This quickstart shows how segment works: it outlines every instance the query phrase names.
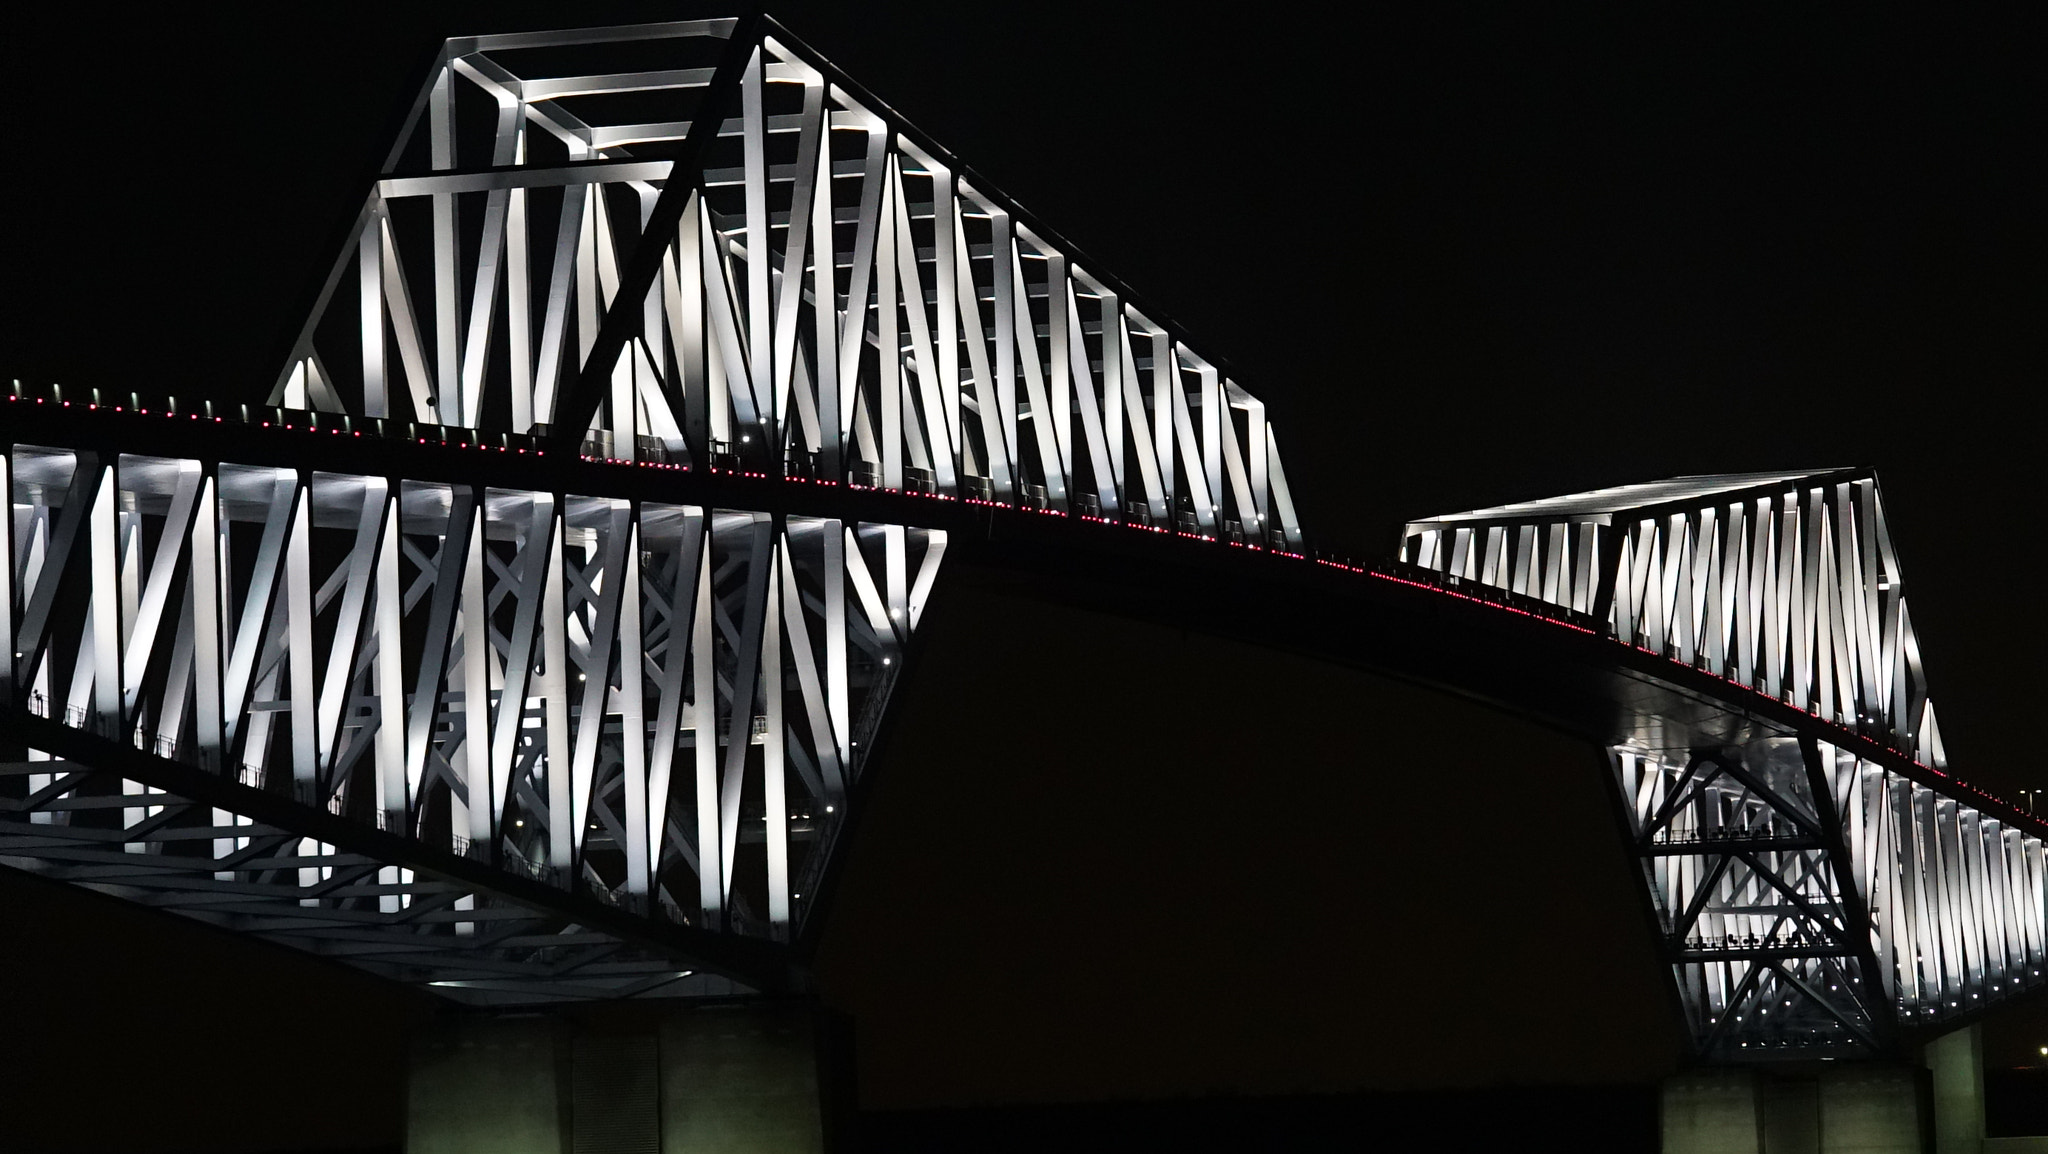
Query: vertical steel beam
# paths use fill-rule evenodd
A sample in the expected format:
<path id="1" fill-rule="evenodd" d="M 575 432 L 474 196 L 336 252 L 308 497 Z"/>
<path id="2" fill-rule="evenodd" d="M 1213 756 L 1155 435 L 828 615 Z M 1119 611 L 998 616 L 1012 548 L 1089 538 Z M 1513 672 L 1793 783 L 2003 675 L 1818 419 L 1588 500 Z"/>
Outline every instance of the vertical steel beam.
<path id="1" fill-rule="evenodd" d="M 748 750 L 751 746 L 754 706 L 759 693 L 766 604 L 770 583 L 771 525 L 764 515 L 755 514 L 745 529 L 746 560 L 742 566 L 744 604 L 738 635 L 734 642 L 736 663 L 730 691 L 724 766 L 717 807 L 721 834 L 722 872 L 726 897 L 730 897 L 740 822 L 740 810 Z"/>
<path id="2" fill-rule="evenodd" d="M 618 640 L 620 598 L 625 585 L 622 578 L 632 510 L 627 502 L 614 500 L 602 514 L 603 531 L 598 540 L 595 618 L 590 628 L 588 657 L 583 665 L 579 706 L 570 771 L 572 829 L 578 862 L 587 836 L 598 765 L 598 751 L 608 710 L 614 661 L 639 661 L 637 650 L 615 657 Z"/>
<path id="3" fill-rule="evenodd" d="M 355 539 L 344 565 L 342 602 L 334 628 L 319 692 L 317 758 L 324 786 L 331 789 L 337 784 L 330 779 L 337 755 L 343 714 L 354 687 L 359 650 L 358 641 L 372 593 L 377 546 L 389 484 L 383 478 L 365 478 L 362 482 L 361 505 L 358 513 Z"/>
<path id="4" fill-rule="evenodd" d="M 399 576 L 400 539 L 403 533 L 402 507 L 398 493 L 388 484 L 377 502 L 382 521 L 375 570 L 375 631 L 377 651 L 373 668 L 373 683 L 377 700 L 377 729 L 375 741 L 377 808 L 389 830 L 409 832 L 413 797 L 407 754 L 407 703 L 404 688 L 403 604 Z"/>
<path id="5" fill-rule="evenodd" d="M 525 727 L 526 709 L 536 668 L 539 640 L 547 625 L 546 592 L 550 563 L 556 552 L 553 539 L 556 503 L 552 493 L 530 493 L 526 519 L 516 558 L 515 620 L 505 659 L 503 683 L 490 736 L 491 809 L 501 831 L 511 793 L 510 782 L 517 772 L 519 742 Z"/>
<path id="6" fill-rule="evenodd" d="M 704 925 L 715 930 L 722 926 L 726 875 L 718 782 L 718 735 L 716 715 L 716 670 L 714 665 L 712 555 L 709 517 L 695 570 L 696 589 L 690 636 L 692 694 L 685 721 L 691 732 L 695 763 L 699 881 L 699 905 Z"/>
<path id="7" fill-rule="evenodd" d="M 0 644 L 5 646 L 4 652 L 0 652 L 0 702 L 12 707 L 18 706 L 16 662 L 22 648 L 22 641 L 17 632 L 16 579 L 19 564 L 16 549 L 16 515 L 13 494 L 13 453 L 11 444 L 0 442 Z"/>
<path id="8" fill-rule="evenodd" d="M 413 788 L 415 806 L 423 804 L 428 753 L 436 743 L 434 724 L 440 711 L 462 593 L 465 563 L 471 544 L 469 538 L 475 517 L 476 495 L 467 487 L 454 488 L 445 522 L 440 526 L 442 541 L 432 581 L 432 594 L 412 696 L 407 715 L 407 777 Z M 462 805 L 470 805 L 470 799 L 458 799 Z"/>
<path id="9" fill-rule="evenodd" d="M 146 582 L 138 601 L 122 674 L 126 707 L 132 711 L 136 707 L 169 601 L 171 589 L 179 574 L 187 568 L 187 548 L 193 515 L 201 484 L 202 467 L 199 461 L 183 460 L 178 462 L 178 475 Z"/>
<path id="10" fill-rule="evenodd" d="M 685 678 L 692 658 L 691 645 L 704 521 L 702 509 L 687 505 L 681 509 L 684 526 L 675 554 L 676 571 L 666 604 L 666 647 L 655 690 L 659 701 L 647 769 L 646 855 L 653 886 L 659 889 L 675 757 L 681 734 L 686 729 Z"/>
<path id="11" fill-rule="evenodd" d="M 385 377 L 385 343 L 383 339 L 383 296 L 383 197 L 372 192 L 365 227 L 356 236 L 356 320 L 362 348 L 362 416 L 391 416 L 390 384 Z"/>
<path id="12" fill-rule="evenodd" d="M 576 818 L 571 767 L 568 674 L 567 616 L 565 605 L 565 509 L 556 501 L 546 514 L 548 525 L 543 546 L 546 560 L 540 599 L 541 671 L 539 686 L 543 709 L 545 754 L 544 767 L 549 813 L 549 864 L 565 885 L 572 878 L 576 844 Z"/>
<path id="13" fill-rule="evenodd" d="M 899 193 L 898 165 L 893 155 L 889 157 L 882 195 L 882 215 L 877 229 L 876 270 L 878 389 L 881 484 L 887 490 L 900 490 L 903 485 L 903 404 L 902 357 L 898 298 L 897 246 L 910 243 L 910 238 L 899 235 L 897 201 Z"/>
<path id="14" fill-rule="evenodd" d="M 760 640 L 762 704 L 767 726 L 763 742 L 763 785 L 768 913 L 771 932 L 778 938 L 787 938 L 790 916 L 789 829 L 783 701 L 781 584 L 778 578 L 786 559 L 781 549 L 767 550 L 765 582 L 769 593 L 763 600 L 763 629 Z"/>
<path id="15" fill-rule="evenodd" d="M 492 773 L 490 754 L 490 721 L 489 664 L 491 653 L 490 629 L 485 607 L 484 558 L 487 546 L 485 518 L 488 502 L 476 499 L 467 512 L 466 547 L 460 557 L 461 573 L 459 635 L 462 649 L 461 774 L 466 786 L 469 824 L 466 834 L 473 852 L 483 851 L 486 860 L 497 860 L 496 821 L 502 789 Z"/>
<path id="16" fill-rule="evenodd" d="M 441 390 L 432 419 L 444 424 L 461 424 L 460 401 L 458 247 L 455 198 L 452 192 L 432 193 L 436 363 L 434 376 Z M 435 171 L 447 171 L 455 166 L 453 91 L 454 72 L 443 56 L 429 98 L 430 162 Z"/>
<path id="17" fill-rule="evenodd" d="M 88 543 L 91 586 L 89 650 L 92 668 L 92 709 L 96 726 L 109 735 L 121 733 L 120 641 L 119 598 L 116 516 L 118 493 L 112 465 L 102 467 L 100 482 L 92 505 Z"/>
<path id="18" fill-rule="evenodd" d="M 637 509 L 628 507 L 622 570 L 607 574 L 607 581 L 618 581 L 618 632 L 619 644 L 617 701 L 621 734 L 621 754 L 626 830 L 623 850 L 626 861 L 625 892 L 643 900 L 649 894 L 653 863 L 658 863 L 658 848 L 652 844 L 648 815 L 647 740 L 643 692 L 645 635 L 643 627 L 640 528 Z"/>

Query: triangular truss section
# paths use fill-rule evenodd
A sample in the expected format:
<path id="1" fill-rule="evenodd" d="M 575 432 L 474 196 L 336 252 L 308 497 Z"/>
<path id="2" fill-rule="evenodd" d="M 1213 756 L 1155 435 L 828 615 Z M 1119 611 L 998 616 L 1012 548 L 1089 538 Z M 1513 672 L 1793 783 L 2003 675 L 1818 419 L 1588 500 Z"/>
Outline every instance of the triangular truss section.
<path id="1" fill-rule="evenodd" d="M 539 430 L 591 457 L 821 481 L 1047 510 L 1298 552 L 1302 537 L 1266 407 L 1121 286 L 769 21 L 703 20 L 584 32 L 473 37 L 449 41 L 274 388 L 271 403 L 368 417 L 524 433 Z"/>
<path id="2" fill-rule="evenodd" d="M 1934 770 L 1946 766 L 1899 563 L 1876 477 L 1868 470 L 1830 470 L 1805 473 L 1684 477 L 1410 521 L 1400 558 L 1463 582 L 1504 590 L 1589 615 L 1630 643 L 1761 692 L 1871 738 Z"/>

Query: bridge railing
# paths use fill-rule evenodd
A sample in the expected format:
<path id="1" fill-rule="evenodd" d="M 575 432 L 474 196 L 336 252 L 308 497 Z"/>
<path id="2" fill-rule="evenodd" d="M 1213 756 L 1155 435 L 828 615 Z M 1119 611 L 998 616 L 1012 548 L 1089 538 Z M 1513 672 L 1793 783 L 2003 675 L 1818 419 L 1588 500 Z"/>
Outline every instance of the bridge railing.
<path id="1" fill-rule="evenodd" d="M 252 405 L 165 393 L 123 392 L 14 380 L 6 398 L 6 404 L 127 413 L 170 420 L 325 433 L 338 437 L 371 438 L 541 456 L 548 450 L 546 431 L 522 433 L 404 420 L 374 418 L 276 405 Z M 585 447 L 610 449 L 608 436 Z"/>

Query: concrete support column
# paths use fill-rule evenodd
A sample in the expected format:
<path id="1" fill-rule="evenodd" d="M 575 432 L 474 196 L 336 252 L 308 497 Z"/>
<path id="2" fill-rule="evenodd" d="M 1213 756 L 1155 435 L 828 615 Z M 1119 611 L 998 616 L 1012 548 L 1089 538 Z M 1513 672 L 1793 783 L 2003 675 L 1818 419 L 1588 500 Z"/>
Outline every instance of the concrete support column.
<path id="1" fill-rule="evenodd" d="M 1931 1072 L 1934 1104 L 1936 1154 L 1982 1154 L 1985 1135 L 1984 1087 L 1981 1027 L 1973 1025 L 1930 1042 L 1923 1050 L 1925 1064 Z"/>
<path id="2" fill-rule="evenodd" d="M 407 1095 L 407 1154 L 561 1154 L 568 1149 L 568 1022 L 534 1014 L 522 1017 L 465 1017 L 441 1021 L 412 1040 Z"/>
<path id="3" fill-rule="evenodd" d="M 1932 1142 L 1931 1099 L 1925 1072 L 1914 1067 L 1884 1063 L 1828 1063 L 1815 1069 L 1761 1070 L 1746 1068 L 1702 1069 L 1675 1076 L 1664 1083 L 1661 1105 L 1662 1147 L 1664 1154 L 1927 1154 Z"/>
<path id="4" fill-rule="evenodd" d="M 628 1002 L 522 1015 L 453 1014 L 414 1039 L 407 1105 L 406 1154 L 824 1154 L 827 1124 L 821 1098 L 819 1009 L 807 1003 L 673 1005 Z"/>
<path id="5" fill-rule="evenodd" d="M 1822 1129 L 1819 1087 L 1815 1079 L 1760 1078 L 1760 1096 L 1764 1106 L 1765 1154 L 1819 1154 L 1822 1148 Z"/>
<path id="6" fill-rule="evenodd" d="M 1765 1122 L 1756 1072 L 1746 1067 L 1694 1070 L 1665 1080 L 1659 1109 L 1663 1154 L 1765 1154 Z"/>
<path id="7" fill-rule="evenodd" d="M 1930 1098 L 1924 1073 L 1913 1067 L 1886 1063 L 1835 1063 L 1822 1070 L 1817 1080 L 1821 1154 L 1925 1154 L 1931 1138 Z"/>
<path id="8" fill-rule="evenodd" d="M 814 1015 L 804 1007 L 734 1008 L 710 1007 L 667 1015 L 660 1028 L 662 1154 L 693 1154 L 697 1151 L 742 1154 L 819 1154 L 824 1148 Z"/>

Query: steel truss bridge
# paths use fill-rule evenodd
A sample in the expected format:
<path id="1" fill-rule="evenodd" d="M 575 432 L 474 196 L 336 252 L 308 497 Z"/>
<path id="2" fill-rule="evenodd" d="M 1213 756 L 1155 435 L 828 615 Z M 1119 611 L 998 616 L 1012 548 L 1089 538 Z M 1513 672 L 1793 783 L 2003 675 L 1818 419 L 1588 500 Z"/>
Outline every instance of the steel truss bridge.
<path id="1" fill-rule="evenodd" d="M 2039 986 L 2044 956 L 2043 824 L 1949 776 L 1875 476 L 1864 470 L 1683 478 L 1412 522 L 1397 560 L 1369 568 L 1307 554 L 1264 407 L 1158 314 L 766 18 L 448 41 L 264 405 L 17 386 L 4 402 L 0 700 L 0 862 L 340 960 L 475 1005 L 791 990 L 902 676 L 946 571 L 966 568 L 1114 612 L 1162 618 L 1415 679 L 1532 716 L 1605 748 L 1618 811 L 1697 1051 L 1713 1060 L 1890 1052 Z"/>

